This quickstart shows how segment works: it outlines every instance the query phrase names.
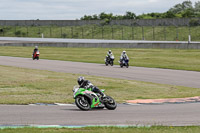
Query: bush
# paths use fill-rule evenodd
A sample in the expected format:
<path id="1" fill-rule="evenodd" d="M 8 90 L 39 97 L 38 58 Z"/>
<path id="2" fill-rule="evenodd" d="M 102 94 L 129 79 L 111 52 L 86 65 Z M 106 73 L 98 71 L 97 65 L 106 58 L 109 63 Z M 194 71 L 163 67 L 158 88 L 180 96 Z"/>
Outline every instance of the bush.
<path id="1" fill-rule="evenodd" d="M 15 34 L 15 36 L 20 37 L 21 35 L 21 31 L 16 31 Z"/>
<path id="2" fill-rule="evenodd" d="M 62 35 L 62 38 L 66 38 L 67 36 L 66 32 L 65 34 L 64 32 Z"/>
<path id="3" fill-rule="evenodd" d="M 197 19 L 191 19 L 189 22 L 189 26 L 198 26 L 199 24 L 199 20 Z"/>
<path id="4" fill-rule="evenodd" d="M 102 26 L 110 24 L 110 20 L 109 19 L 105 19 L 101 22 L 100 23 Z"/>

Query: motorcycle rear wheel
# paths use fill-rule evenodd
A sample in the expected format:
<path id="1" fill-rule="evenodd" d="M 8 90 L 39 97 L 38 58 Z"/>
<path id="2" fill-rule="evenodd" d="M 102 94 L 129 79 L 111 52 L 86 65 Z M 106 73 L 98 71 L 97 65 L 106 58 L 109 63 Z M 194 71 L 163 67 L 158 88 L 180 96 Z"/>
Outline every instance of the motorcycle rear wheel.
<path id="1" fill-rule="evenodd" d="M 105 107 L 110 110 L 115 110 L 117 106 L 117 104 L 113 98 L 109 96 L 107 96 L 103 99 L 106 99 L 108 101 L 104 103 Z"/>

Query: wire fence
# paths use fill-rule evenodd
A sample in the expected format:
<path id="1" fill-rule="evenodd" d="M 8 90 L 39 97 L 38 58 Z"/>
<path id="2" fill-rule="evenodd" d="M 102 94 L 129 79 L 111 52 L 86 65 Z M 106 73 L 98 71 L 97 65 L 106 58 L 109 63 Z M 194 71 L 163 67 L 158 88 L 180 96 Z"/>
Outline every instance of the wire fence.
<path id="1" fill-rule="evenodd" d="M 34 37 L 55 38 L 64 38 L 85 39 L 103 39 L 124 40 L 148 40 L 169 41 L 188 41 L 188 37 L 190 34 L 192 42 L 193 41 L 200 41 L 200 26 L 191 27 L 187 26 L 182 26 L 178 27 L 174 26 L 118 26 L 120 25 L 112 26 L 101 26 L 91 25 L 88 25 L 84 26 L 66 26 L 62 27 L 56 26 L 0 26 L 0 36 L 5 37 Z"/>

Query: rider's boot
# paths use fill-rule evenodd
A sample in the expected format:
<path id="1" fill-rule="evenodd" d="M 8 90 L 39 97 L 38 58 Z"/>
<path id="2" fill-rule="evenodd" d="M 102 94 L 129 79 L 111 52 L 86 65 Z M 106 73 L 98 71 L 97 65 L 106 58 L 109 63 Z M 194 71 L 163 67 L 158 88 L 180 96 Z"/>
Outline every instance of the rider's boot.
<path id="1" fill-rule="evenodd" d="M 102 98 L 106 97 L 106 96 L 101 90 L 99 93 L 102 97 Z"/>

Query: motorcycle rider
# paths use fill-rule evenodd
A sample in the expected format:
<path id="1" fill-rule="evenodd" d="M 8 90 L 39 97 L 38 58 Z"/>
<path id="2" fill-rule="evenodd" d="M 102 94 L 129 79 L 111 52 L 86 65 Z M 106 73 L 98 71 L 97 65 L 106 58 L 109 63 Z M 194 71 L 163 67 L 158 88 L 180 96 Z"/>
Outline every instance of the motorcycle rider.
<path id="1" fill-rule="evenodd" d="M 77 80 L 78 84 L 79 84 L 79 88 L 83 88 L 87 89 L 92 88 L 92 92 L 98 93 L 103 97 L 107 96 L 98 88 L 92 84 L 89 80 L 85 80 L 84 77 L 80 76 Z"/>
<path id="2" fill-rule="evenodd" d="M 111 50 L 110 49 L 107 53 L 106 58 L 107 61 L 111 59 L 112 55 L 113 55 Z"/>
<path id="3" fill-rule="evenodd" d="M 124 59 L 129 60 L 128 55 L 127 56 L 126 51 L 123 51 L 121 54 L 120 58 L 120 62 L 124 60 Z"/>
<path id="4" fill-rule="evenodd" d="M 38 51 L 38 46 L 35 46 L 35 48 L 33 52 L 33 56 L 34 54 L 34 53 Z"/>

